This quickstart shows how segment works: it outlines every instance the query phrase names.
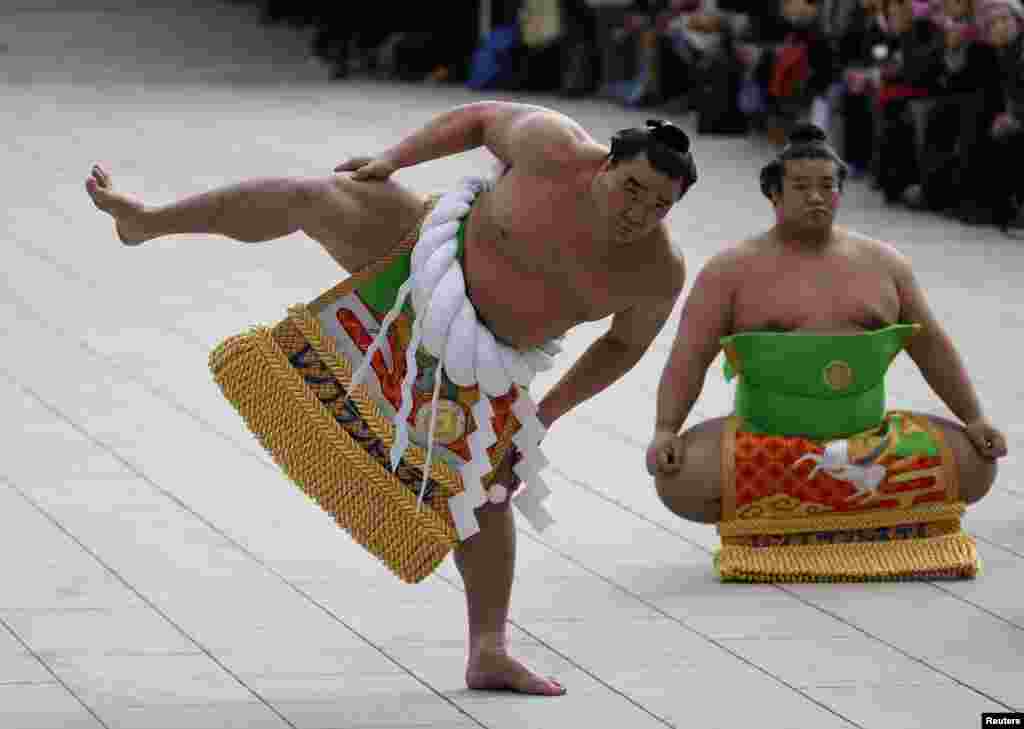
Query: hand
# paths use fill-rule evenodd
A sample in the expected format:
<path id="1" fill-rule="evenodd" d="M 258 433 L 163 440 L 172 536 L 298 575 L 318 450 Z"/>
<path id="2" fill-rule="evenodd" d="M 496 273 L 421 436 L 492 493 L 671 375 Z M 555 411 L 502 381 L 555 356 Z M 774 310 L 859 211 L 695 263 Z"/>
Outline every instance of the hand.
<path id="1" fill-rule="evenodd" d="M 655 29 L 660 34 L 665 34 L 668 30 L 675 16 L 670 11 L 663 11 L 658 13 L 655 19 Z"/>
<path id="2" fill-rule="evenodd" d="M 696 32 L 711 33 L 719 31 L 721 27 L 720 17 L 699 13 L 693 15 L 688 18 L 687 23 L 688 28 Z"/>
<path id="3" fill-rule="evenodd" d="M 966 425 L 966 434 L 980 455 L 990 460 L 994 460 L 1007 455 L 1006 437 L 985 418 L 980 418 Z"/>
<path id="4" fill-rule="evenodd" d="M 845 82 L 850 93 L 854 95 L 863 95 L 868 85 L 868 75 L 864 71 L 855 69 L 847 69 L 845 73 Z"/>
<path id="5" fill-rule="evenodd" d="M 648 473 L 653 476 L 664 476 L 676 473 L 681 469 L 683 461 L 683 452 L 681 440 L 676 434 L 670 431 L 659 430 L 655 434 L 653 439 L 646 452 L 646 465 Z"/>
<path id="6" fill-rule="evenodd" d="M 1019 121 L 1009 113 L 1003 112 L 996 116 L 993 122 L 991 132 L 994 137 L 998 138 L 1006 135 L 1020 127 Z"/>
<path id="7" fill-rule="evenodd" d="M 334 168 L 334 172 L 353 171 L 352 178 L 356 180 L 385 180 L 398 169 L 397 165 L 383 157 L 354 157 L 339 165 Z"/>
<path id="8" fill-rule="evenodd" d="M 743 66 L 748 67 L 754 66 L 760 56 L 760 50 L 751 44 L 738 44 L 735 50 L 735 54 L 737 59 Z"/>

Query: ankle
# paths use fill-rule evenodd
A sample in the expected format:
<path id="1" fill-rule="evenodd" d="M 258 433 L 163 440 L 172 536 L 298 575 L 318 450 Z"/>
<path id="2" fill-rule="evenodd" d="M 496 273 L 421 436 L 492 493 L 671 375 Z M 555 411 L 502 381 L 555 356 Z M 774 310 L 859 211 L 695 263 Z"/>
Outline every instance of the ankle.
<path id="1" fill-rule="evenodd" d="M 469 653 L 471 658 L 478 657 L 484 655 L 506 654 L 507 646 L 507 638 L 505 633 L 484 633 L 470 638 Z"/>

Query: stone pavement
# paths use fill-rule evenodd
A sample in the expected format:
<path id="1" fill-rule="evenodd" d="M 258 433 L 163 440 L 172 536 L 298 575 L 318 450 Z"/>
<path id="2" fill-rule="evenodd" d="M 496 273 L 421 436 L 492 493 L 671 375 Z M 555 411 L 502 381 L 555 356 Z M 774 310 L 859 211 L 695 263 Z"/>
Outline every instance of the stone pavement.
<path id="1" fill-rule="evenodd" d="M 130 250 L 116 243 L 109 220 L 94 210 L 81 186 L 93 161 L 107 164 L 119 186 L 154 204 L 253 175 L 321 175 L 350 154 L 375 152 L 446 108 L 479 97 L 461 88 L 326 82 L 326 71 L 306 58 L 306 38 L 291 30 L 262 27 L 248 6 L 121 1 L 21 2 L 0 9 L 0 80 L 5 238 L 0 306 L 0 435 L 0 726 L 4 729 L 165 729 L 411 727 L 757 727 L 764 729 L 976 727 L 982 712 L 1024 708 L 1024 489 L 1019 454 L 1024 444 L 1021 383 L 1024 247 L 995 233 L 886 207 L 863 185 L 851 188 L 843 222 L 896 243 L 913 258 L 934 307 L 959 343 L 991 415 L 1009 433 L 1011 450 L 994 491 L 966 519 L 985 560 L 986 574 L 970 584 L 725 587 L 711 575 L 714 529 L 681 523 L 662 509 L 641 466 L 659 377 L 675 328 L 670 322 L 651 353 L 622 383 L 556 425 L 547 442 L 556 526 L 542 536 L 521 528 L 512 631 L 516 653 L 569 686 L 568 696 L 555 700 L 467 692 L 463 687 L 464 611 L 460 582 L 450 563 L 418 587 L 401 585 L 283 479 L 212 383 L 205 364 L 208 351 L 227 335 L 280 318 L 287 305 L 310 300 L 344 274 L 301 235 L 255 247 L 210 238 L 182 237 Z M 753 141 L 696 139 L 702 181 L 670 219 L 694 273 L 720 245 L 768 225 L 769 213 L 755 182 L 767 151 Z M 602 138 L 647 116 L 596 100 L 530 99 L 562 108 Z M 400 180 L 431 192 L 480 169 L 485 157 L 476 153 L 403 171 Z M 892 397 L 907 407 L 943 411 L 906 357 L 892 371 Z M 723 414 L 729 406 L 730 388 L 713 372 L 693 419 Z M 569 355 L 580 352 L 606 324 L 584 325 L 568 338 Z M 540 393 L 569 365 L 570 355 L 538 384 Z"/>

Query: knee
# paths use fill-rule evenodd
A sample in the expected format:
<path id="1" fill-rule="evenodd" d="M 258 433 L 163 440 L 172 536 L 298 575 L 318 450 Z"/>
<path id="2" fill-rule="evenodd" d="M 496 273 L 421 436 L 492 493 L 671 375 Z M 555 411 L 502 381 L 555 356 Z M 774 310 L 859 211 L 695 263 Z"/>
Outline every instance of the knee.
<path id="1" fill-rule="evenodd" d="M 960 497 L 968 504 L 976 503 L 989 494 L 998 472 L 998 466 L 996 462 L 982 457 L 975 452 L 971 457 L 971 462 L 960 469 Z"/>
<path id="2" fill-rule="evenodd" d="M 714 524 L 721 520 L 721 506 L 720 499 L 707 499 L 701 485 L 681 472 L 675 476 L 660 476 L 656 478 L 656 489 L 661 502 L 674 514 L 689 521 L 705 524 Z"/>

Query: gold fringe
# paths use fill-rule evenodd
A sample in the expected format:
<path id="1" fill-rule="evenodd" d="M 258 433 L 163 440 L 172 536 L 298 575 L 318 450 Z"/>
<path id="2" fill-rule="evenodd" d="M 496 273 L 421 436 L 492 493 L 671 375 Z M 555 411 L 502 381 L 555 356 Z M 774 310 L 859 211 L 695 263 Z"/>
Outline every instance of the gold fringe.
<path id="1" fill-rule="evenodd" d="M 450 516 L 426 507 L 416 509 L 416 495 L 373 459 L 344 430 L 291 365 L 268 328 L 262 327 L 226 340 L 211 353 L 210 366 L 217 384 L 290 479 L 332 516 L 354 539 L 386 564 L 402 581 L 419 582 L 431 573 L 459 541 Z"/>
<path id="2" fill-rule="evenodd" d="M 402 580 L 417 583 L 433 572 L 459 540 L 446 499 L 464 490 L 460 472 L 437 457 L 430 463 L 430 478 L 440 487 L 431 501 L 417 508 L 417 494 L 376 461 L 343 428 L 291 364 L 275 335 L 283 335 L 285 325 L 293 325 L 346 392 L 351 388 L 352 364 L 338 350 L 334 339 L 324 334 L 317 315 L 323 310 L 383 270 L 415 245 L 423 222 L 440 195 L 426 199 L 422 218 L 386 257 L 359 270 L 306 305 L 295 305 L 275 328 L 258 327 L 224 340 L 210 353 L 209 366 L 219 387 L 278 465 L 301 490 L 333 516 L 336 522 Z M 369 395 L 364 384 L 350 392 L 351 400 L 372 432 L 389 450 L 394 443 L 395 427 Z M 502 463 L 513 446 L 512 439 L 520 424 L 511 413 L 490 457 L 492 467 Z M 411 442 L 403 457 L 405 463 L 421 470 L 426 466 L 426 450 Z M 483 478 L 485 488 L 497 478 L 497 467 Z"/>
<path id="3" fill-rule="evenodd" d="M 910 509 L 897 509 L 841 514 L 830 512 L 822 514 L 789 519 L 744 519 L 721 522 L 717 525 L 718 533 L 724 537 L 747 536 L 869 529 L 952 520 L 959 520 L 965 511 L 965 503 L 937 503 L 923 505 Z"/>
<path id="4" fill-rule="evenodd" d="M 846 582 L 974 578 L 978 574 L 979 563 L 975 542 L 970 536 L 960 533 L 925 539 L 913 539 L 876 543 L 860 543 L 790 546 L 778 548 L 759 548 L 739 546 L 723 546 L 715 556 L 716 568 L 723 581 L 748 582 Z"/>
<path id="5" fill-rule="evenodd" d="M 395 427 L 389 418 L 385 417 L 370 396 L 364 383 L 351 389 L 352 366 L 347 358 L 339 354 L 333 338 L 324 336 L 319 321 L 302 305 L 289 309 L 289 317 L 329 370 L 350 394 L 351 401 L 357 404 L 361 414 L 376 435 L 390 449 L 394 442 Z M 430 475 L 451 494 L 462 492 L 464 488 L 459 474 L 444 461 L 435 458 L 431 464 Z M 422 468 L 426 461 L 426 452 L 411 441 L 403 457 L 411 465 Z"/>

